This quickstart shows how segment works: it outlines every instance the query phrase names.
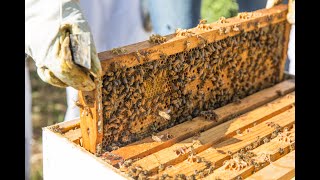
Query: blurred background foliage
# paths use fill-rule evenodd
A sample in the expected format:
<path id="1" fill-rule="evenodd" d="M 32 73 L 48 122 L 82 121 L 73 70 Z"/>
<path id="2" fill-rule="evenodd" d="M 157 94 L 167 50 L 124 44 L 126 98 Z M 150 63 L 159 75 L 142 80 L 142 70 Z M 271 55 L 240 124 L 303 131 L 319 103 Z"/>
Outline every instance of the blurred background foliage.
<path id="1" fill-rule="evenodd" d="M 202 0 L 201 11 L 201 16 L 202 18 L 207 20 L 209 24 L 210 23 L 211 23 L 218 20 L 221 16 L 224 16 L 226 18 L 232 17 L 237 15 L 238 11 L 239 8 L 237 3 L 236 0 Z"/>

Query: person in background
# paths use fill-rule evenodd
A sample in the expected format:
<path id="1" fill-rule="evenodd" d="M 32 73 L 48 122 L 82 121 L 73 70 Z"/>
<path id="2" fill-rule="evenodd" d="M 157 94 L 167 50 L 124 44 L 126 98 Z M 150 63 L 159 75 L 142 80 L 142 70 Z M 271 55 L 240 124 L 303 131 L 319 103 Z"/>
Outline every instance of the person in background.
<path id="1" fill-rule="evenodd" d="M 151 18 L 151 22 L 153 29 L 156 34 L 165 35 L 174 33 L 177 28 L 186 29 L 192 28 L 198 25 L 200 19 L 206 19 L 210 23 L 219 19 L 219 17 L 223 16 L 227 18 L 237 15 L 238 10 L 238 6 L 235 0 L 174 0 L 176 1 L 168 0 L 148 0 L 148 8 Z"/>
<path id="2" fill-rule="evenodd" d="M 150 14 L 151 22 L 153 30 L 156 34 L 162 35 L 162 36 L 174 33 L 177 28 L 187 29 L 194 27 L 198 24 L 201 17 L 200 16 L 201 0 L 173 0 L 175 1 L 169 0 L 148 0 L 148 9 Z"/>
<path id="3" fill-rule="evenodd" d="M 30 58 L 36 63 L 38 76 L 45 82 L 58 87 L 67 88 L 68 112 L 77 99 L 77 90 L 90 91 L 96 88 L 91 76 L 96 77 L 101 76 L 101 65 L 96 52 L 104 51 L 116 47 L 122 46 L 146 39 L 149 35 L 143 27 L 140 0 L 113 0 L 95 1 L 81 0 L 81 2 L 73 0 L 44 0 L 40 1 L 36 0 L 26 0 L 25 9 L 25 47 L 26 59 Z M 83 33 L 90 33 L 91 48 L 91 68 L 88 69 L 80 67 L 74 63 L 71 55 L 69 34 L 81 34 Z M 25 99 L 26 103 L 25 116 L 25 128 L 26 132 L 25 137 L 25 179 L 29 179 L 29 173 L 31 138 L 32 134 L 31 125 L 31 90 L 28 70 L 26 64 L 25 83 Z M 69 120 L 79 116 L 79 110 L 75 107 L 71 113 L 67 114 L 65 119 Z"/>

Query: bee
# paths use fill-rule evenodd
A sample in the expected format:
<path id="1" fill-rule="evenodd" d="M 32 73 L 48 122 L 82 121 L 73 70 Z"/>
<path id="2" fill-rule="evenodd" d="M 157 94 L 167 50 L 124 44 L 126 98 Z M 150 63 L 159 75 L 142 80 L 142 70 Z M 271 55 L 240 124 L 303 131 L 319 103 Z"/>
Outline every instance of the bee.
<path id="1" fill-rule="evenodd" d="M 225 28 L 221 27 L 219 29 L 219 35 L 223 35 L 225 31 Z"/>
<path id="2" fill-rule="evenodd" d="M 147 176 L 142 173 L 140 173 L 138 177 L 138 180 L 147 180 Z"/>
<path id="3" fill-rule="evenodd" d="M 165 180 L 168 176 L 169 178 L 169 175 L 165 173 L 161 175 L 160 180 Z"/>
<path id="4" fill-rule="evenodd" d="M 114 48 L 110 50 L 112 51 L 111 52 L 114 54 L 119 55 L 125 53 L 127 53 L 127 50 L 124 48 Z"/>
<path id="5" fill-rule="evenodd" d="M 177 154 L 175 155 L 179 155 L 177 156 L 185 154 L 188 152 L 188 147 L 184 146 L 183 146 L 179 148 L 177 148 L 174 150 L 173 151 Z"/>
<path id="6" fill-rule="evenodd" d="M 240 135 L 241 134 L 241 130 L 239 128 L 236 132 L 236 134 Z"/>
<path id="7" fill-rule="evenodd" d="M 164 164 L 160 164 L 158 168 L 159 172 L 163 171 L 165 168 Z"/>
<path id="8" fill-rule="evenodd" d="M 233 102 L 236 104 L 241 104 L 241 101 L 238 96 L 234 96 L 233 98 Z"/>
<path id="9" fill-rule="evenodd" d="M 230 32 L 231 28 L 232 27 L 226 27 L 224 31 L 224 34 L 226 34 Z"/>
<path id="10" fill-rule="evenodd" d="M 176 174 L 175 176 L 175 180 L 185 180 L 186 178 L 185 174 Z"/>
<path id="11" fill-rule="evenodd" d="M 61 129 L 59 125 L 54 125 L 56 126 L 52 126 L 51 129 L 52 131 L 58 133 L 62 133 Z"/>
<path id="12" fill-rule="evenodd" d="M 278 151 L 281 156 L 284 152 L 284 149 L 283 148 L 279 148 Z"/>
<path id="13" fill-rule="evenodd" d="M 189 176 L 185 179 L 190 180 L 196 180 L 196 176 L 193 174 Z"/>
<path id="14" fill-rule="evenodd" d="M 276 91 L 276 92 L 278 96 L 283 96 L 283 92 L 279 90 Z"/>
<path id="15" fill-rule="evenodd" d="M 75 105 L 81 109 L 82 109 L 81 117 L 82 116 L 86 115 L 85 116 L 91 115 L 90 116 L 92 119 L 93 117 L 93 115 L 89 106 L 88 106 L 81 104 L 79 100 L 77 100 L 76 102 L 75 100 Z"/>
<path id="16" fill-rule="evenodd" d="M 159 115 L 165 119 L 168 120 L 172 119 L 171 118 L 171 116 L 167 113 L 163 111 L 159 111 Z"/>
<path id="17" fill-rule="evenodd" d="M 94 101 L 92 97 L 88 95 L 84 95 L 86 96 L 84 98 L 87 104 L 92 104 Z"/>
<path id="18" fill-rule="evenodd" d="M 289 150 L 292 151 L 295 149 L 294 143 L 293 145 L 292 143 L 289 147 Z"/>
<path id="19" fill-rule="evenodd" d="M 223 17 L 223 16 L 219 18 L 218 22 L 222 24 L 227 23 L 228 23 L 228 22 L 225 17 Z"/>
<path id="20" fill-rule="evenodd" d="M 207 22 L 207 20 L 205 19 L 201 19 L 199 22 L 199 24 L 206 24 Z"/>
<path id="21" fill-rule="evenodd" d="M 166 37 L 162 36 L 158 34 L 152 34 L 149 38 L 149 43 L 155 44 L 159 44 L 163 43 L 167 41 Z"/>
<path id="22" fill-rule="evenodd" d="M 254 25 L 256 28 L 260 28 L 261 26 L 260 22 L 255 22 Z"/>
<path id="23" fill-rule="evenodd" d="M 164 135 L 156 136 L 157 135 L 152 135 L 152 139 L 156 142 L 162 142 L 162 137 L 163 139 Z"/>
<path id="24" fill-rule="evenodd" d="M 185 41 L 184 44 L 184 51 L 188 51 L 187 50 L 189 47 L 191 43 L 190 41 Z"/>
<path id="25" fill-rule="evenodd" d="M 196 175 L 200 178 L 204 178 L 205 176 L 203 172 L 202 171 L 200 172 Z"/>
<path id="26" fill-rule="evenodd" d="M 263 141 L 264 143 L 268 143 L 270 141 L 269 138 L 264 138 Z"/>
<path id="27" fill-rule="evenodd" d="M 196 155 L 195 160 L 197 163 L 201 163 L 202 162 L 202 158 L 198 156 L 197 157 Z"/>

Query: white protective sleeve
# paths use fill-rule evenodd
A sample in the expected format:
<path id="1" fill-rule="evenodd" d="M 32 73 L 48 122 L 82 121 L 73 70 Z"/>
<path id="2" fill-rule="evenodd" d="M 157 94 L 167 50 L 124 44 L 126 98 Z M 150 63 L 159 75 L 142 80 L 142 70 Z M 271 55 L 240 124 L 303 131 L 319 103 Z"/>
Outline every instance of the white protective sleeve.
<path id="1" fill-rule="evenodd" d="M 100 75 L 101 71 L 101 67 L 99 59 L 98 59 L 92 35 L 87 22 L 84 17 L 79 5 L 78 1 L 72 0 L 26 0 L 25 7 L 25 51 L 36 63 L 38 73 L 41 79 L 53 85 L 61 87 L 71 86 L 76 88 L 76 89 L 89 91 L 94 89 L 94 82 L 89 78 L 89 73 L 96 77 Z M 90 33 L 91 37 L 90 41 L 91 43 L 90 49 L 91 61 L 91 69 L 82 68 L 73 63 L 72 57 L 71 55 L 69 34 L 75 34 Z"/>

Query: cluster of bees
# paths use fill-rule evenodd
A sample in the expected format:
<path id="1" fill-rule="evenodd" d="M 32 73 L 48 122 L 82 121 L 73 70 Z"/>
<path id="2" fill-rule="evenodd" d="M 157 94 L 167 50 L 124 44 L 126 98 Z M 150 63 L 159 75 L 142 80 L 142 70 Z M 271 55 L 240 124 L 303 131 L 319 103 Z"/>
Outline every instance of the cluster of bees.
<path id="1" fill-rule="evenodd" d="M 104 75 L 103 80 L 102 98 L 104 113 L 104 128 L 103 149 L 109 151 L 114 147 L 121 147 L 157 132 L 202 115 L 210 119 L 217 116 L 202 112 L 218 108 L 232 102 L 240 103 L 240 99 L 279 82 L 281 63 L 283 51 L 283 35 L 285 23 L 281 22 L 248 32 L 241 31 L 240 34 L 211 43 L 207 43 L 192 49 L 168 56 L 164 54 L 159 59 L 130 67 L 125 67 L 113 62 L 110 70 Z M 170 118 L 164 118 L 158 115 L 160 111 L 169 112 Z"/>
<path id="2" fill-rule="evenodd" d="M 134 179 L 150 179 L 151 175 L 155 179 L 163 180 L 167 179 L 171 179 L 192 180 L 204 178 L 211 174 L 215 171 L 216 167 L 215 163 L 202 157 L 197 155 L 193 150 L 187 150 L 187 147 L 183 147 L 183 154 L 188 154 L 188 158 L 185 160 L 191 163 L 203 163 L 204 167 L 200 169 L 196 170 L 190 175 L 183 174 L 183 173 L 172 175 L 171 176 L 164 172 L 162 172 L 168 168 L 173 168 L 172 165 L 168 165 L 160 164 L 157 172 L 144 170 L 143 168 L 138 165 L 133 165 L 138 159 L 133 160 L 129 159 L 119 164 L 120 170 L 124 172 L 130 177 Z M 291 132 L 294 127 L 282 127 L 272 122 L 267 122 L 266 124 L 274 129 L 270 138 L 269 136 L 262 138 L 258 136 L 255 141 L 243 148 L 238 151 L 234 152 L 228 151 L 229 158 L 223 162 L 222 167 L 227 170 L 234 171 L 239 171 L 249 166 L 253 166 L 255 172 L 266 166 L 270 161 L 270 155 L 267 153 L 260 153 L 256 154 L 251 151 L 261 145 L 267 143 L 274 138 L 282 138 L 283 133 Z M 279 154 L 282 155 L 286 152 L 284 148 L 279 148 Z M 294 151 L 294 143 L 291 142 L 290 151 Z M 235 179 L 240 179 L 243 177 L 239 176 Z M 113 154 L 108 152 L 107 152 L 107 155 Z M 181 155 L 180 151 L 177 155 Z"/>

